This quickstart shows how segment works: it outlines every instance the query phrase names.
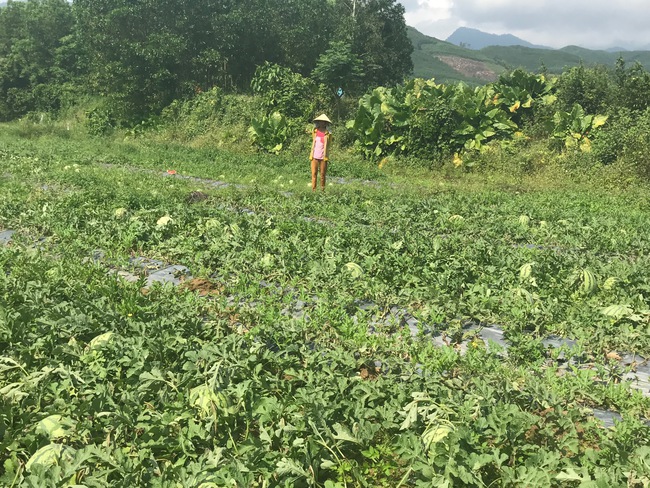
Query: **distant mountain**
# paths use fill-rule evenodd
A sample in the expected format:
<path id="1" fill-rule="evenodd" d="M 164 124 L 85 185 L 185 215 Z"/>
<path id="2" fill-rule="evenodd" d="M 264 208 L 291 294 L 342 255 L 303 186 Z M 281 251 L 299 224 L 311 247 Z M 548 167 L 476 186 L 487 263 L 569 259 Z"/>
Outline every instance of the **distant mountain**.
<path id="1" fill-rule="evenodd" d="M 532 48 L 551 49 L 547 47 L 533 44 L 510 34 L 497 35 L 483 32 L 479 30 L 465 27 L 460 27 L 452 34 L 446 40 L 452 44 L 474 50 L 479 50 L 485 47 L 494 46 L 520 46 Z"/>

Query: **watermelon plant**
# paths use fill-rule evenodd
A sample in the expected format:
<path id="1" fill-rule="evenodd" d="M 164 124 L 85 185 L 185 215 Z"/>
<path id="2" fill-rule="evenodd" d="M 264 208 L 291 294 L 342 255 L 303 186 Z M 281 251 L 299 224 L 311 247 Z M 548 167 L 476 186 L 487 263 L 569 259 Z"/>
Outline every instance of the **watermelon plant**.
<path id="1" fill-rule="evenodd" d="M 176 150 L 138 140 L 87 146 L 72 138 L 23 139 L 0 133 L 0 192 L 0 453 L 2 486 L 542 486 L 641 486 L 649 476 L 650 409 L 643 359 L 650 356 L 647 303 L 650 244 L 646 230 L 650 222 L 645 190 L 614 194 L 597 187 L 510 188 L 499 182 L 436 178 L 419 185 L 385 175 L 359 161 L 333 168 L 337 181 L 325 194 L 311 194 L 300 162 L 280 158 L 270 165 L 264 155 L 241 156 L 222 151 Z M 412 107 L 443 88 L 429 84 L 416 84 L 390 104 Z M 463 92 L 471 109 L 484 108 L 490 92 Z M 398 116 L 386 108 L 384 122 L 394 126 Z"/>

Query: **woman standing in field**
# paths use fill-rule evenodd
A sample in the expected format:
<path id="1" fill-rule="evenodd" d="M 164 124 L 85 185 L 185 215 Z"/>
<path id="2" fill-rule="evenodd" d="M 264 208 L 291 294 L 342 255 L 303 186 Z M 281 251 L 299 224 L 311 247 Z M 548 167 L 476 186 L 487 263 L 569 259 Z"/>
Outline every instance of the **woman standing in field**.
<path id="1" fill-rule="evenodd" d="M 331 140 L 331 133 L 327 125 L 332 123 L 324 113 L 314 119 L 315 126 L 312 133 L 313 138 L 310 156 L 311 163 L 312 185 L 312 191 L 316 191 L 318 172 L 320 169 L 321 179 L 321 189 L 324 190 L 326 183 L 326 174 L 329 157 L 329 148 Z"/>

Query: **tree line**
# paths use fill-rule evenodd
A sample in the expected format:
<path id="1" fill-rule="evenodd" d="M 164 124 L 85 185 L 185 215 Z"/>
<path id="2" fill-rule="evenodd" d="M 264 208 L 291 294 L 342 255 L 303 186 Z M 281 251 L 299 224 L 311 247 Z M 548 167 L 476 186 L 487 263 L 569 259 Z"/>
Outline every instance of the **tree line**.
<path id="1" fill-rule="evenodd" d="M 407 37 L 403 6 L 394 0 L 73 0 L 29 0 L 25 2 L 9 0 L 7 6 L 0 9 L 0 120 L 11 120 L 33 111 L 54 111 L 74 102 L 81 94 L 102 95 L 123 120 L 136 120 L 161 110 L 172 102 L 215 87 L 235 91 L 248 90 L 257 68 L 265 63 L 281 65 L 304 76 L 346 85 L 346 89 L 361 92 L 371 87 L 399 83 L 412 72 L 412 46 Z"/>

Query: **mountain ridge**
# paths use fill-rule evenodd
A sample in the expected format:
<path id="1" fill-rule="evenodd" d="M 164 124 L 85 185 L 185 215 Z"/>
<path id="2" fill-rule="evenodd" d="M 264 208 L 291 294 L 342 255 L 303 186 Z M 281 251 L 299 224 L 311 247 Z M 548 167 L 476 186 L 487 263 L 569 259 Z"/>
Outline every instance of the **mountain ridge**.
<path id="1" fill-rule="evenodd" d="M 446 38 L 446 41 L 467 49 L 478 50 L 488 47 L 495 46 L 520 46 L 540 49 L 559 50 L 573 46 L 571 45 L 560 48 L 554 48 L 547 46 L 534 44 L 511 34 L 494 34 L 485 32 L 475 28 L 465 27 L 458 27 L 451 35 Z M 575 46 L 592 51 L 603 51 L 615 53 L 621 52 L 640 51 L 646 51 L 650 50 L 650 44 L 637 48 L 633 48 L 630 46 L 612 46 L 605 48 L 595 48 L 580 46 Z"/>
<path id="2" fill-rule="evenodd" d="M 464 27 L 459 27 L 445 40 L 459 46 L 474 50 L 479 50 L 485 47 L 494 46 L 511 46 L 518 45 L 532 48 L 553 49 L 547 46 L 536 45 L 511 34 L 491 34 L 474 28 Z"/>

